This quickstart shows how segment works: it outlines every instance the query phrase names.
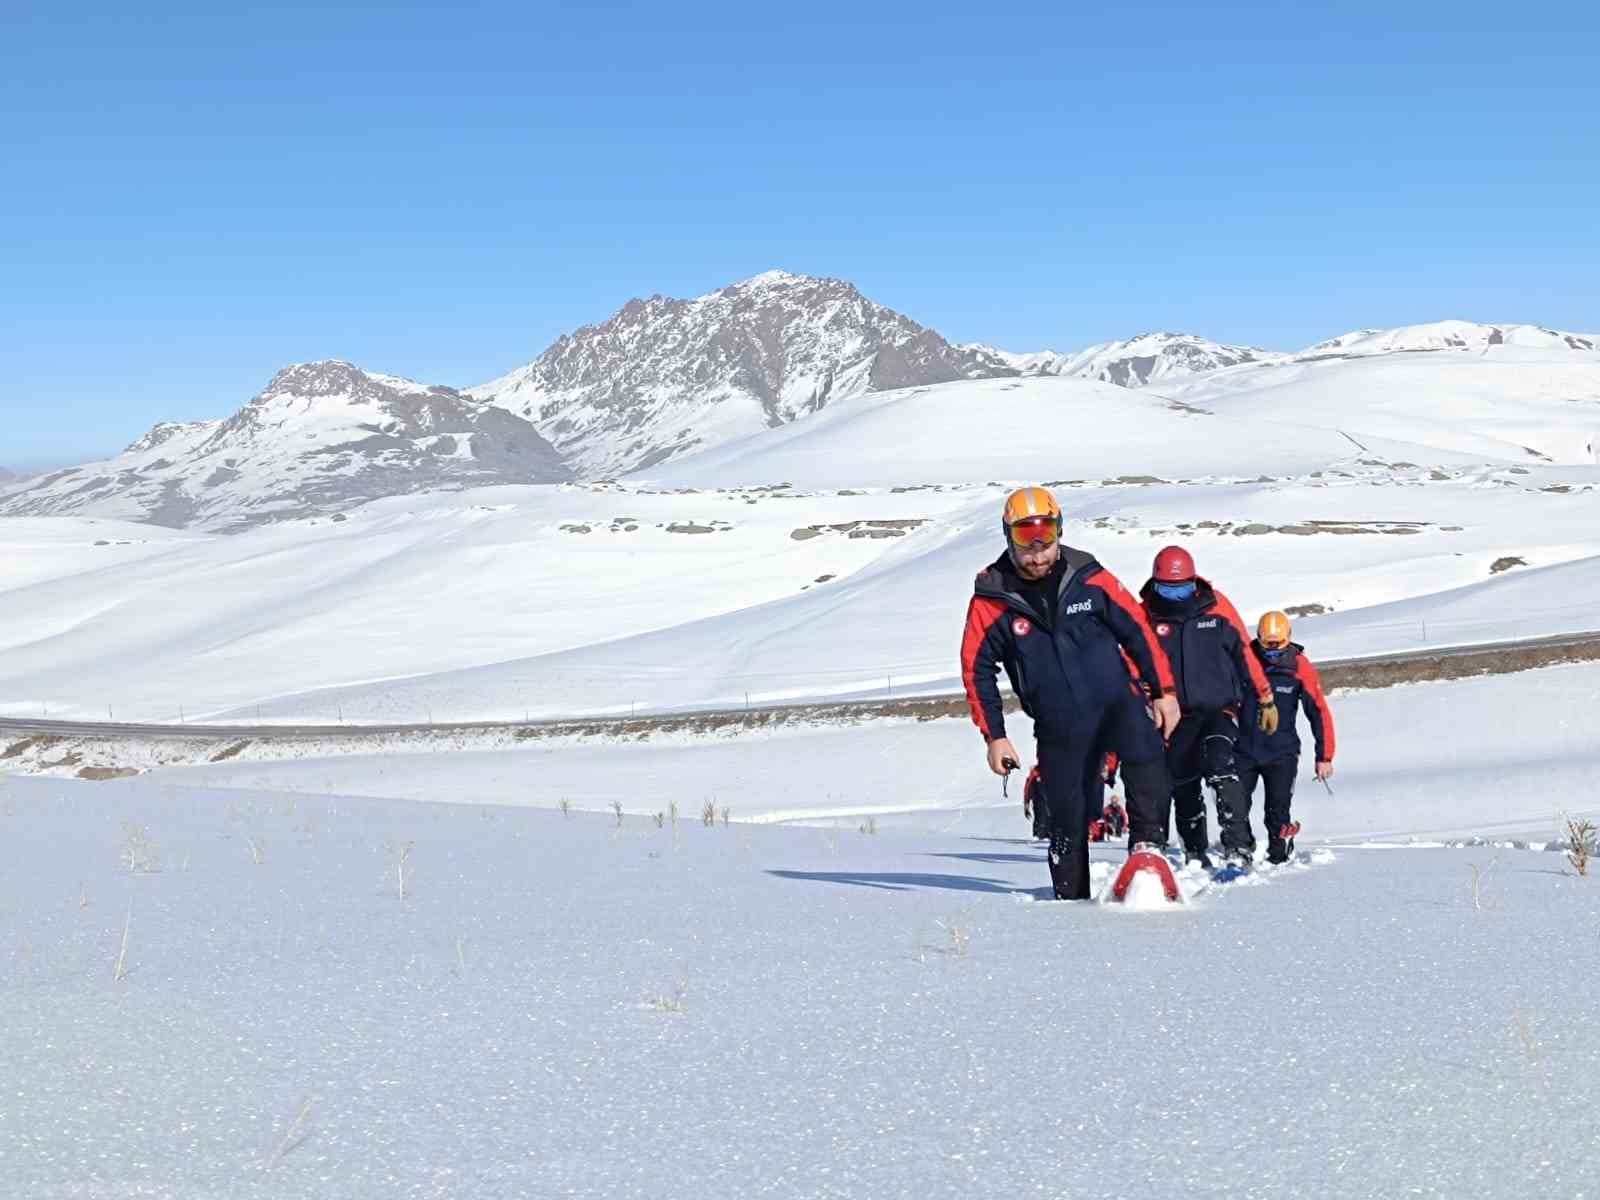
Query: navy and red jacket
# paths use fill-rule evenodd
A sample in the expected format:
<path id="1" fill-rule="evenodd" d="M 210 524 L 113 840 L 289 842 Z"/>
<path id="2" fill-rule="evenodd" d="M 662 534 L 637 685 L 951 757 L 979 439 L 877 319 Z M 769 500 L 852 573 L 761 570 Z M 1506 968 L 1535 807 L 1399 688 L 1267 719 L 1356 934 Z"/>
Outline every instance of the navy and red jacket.
<path id="1" fill-rule="evenodd" d="M 1277 660 L 1267 658 L 1258 639 L 1250 643 L 1253 654 L 1261 663 L 1270 682 L 1279 716 L 1278 731 L 1269 737 L 1256 726 L 1257 703 L 1253 700 L 1247 702 L 1241 721 L 1242 735 L 1238 744 L 1240 752 L 1258 764 L 1267 764 L 1300 752 L 1301 744 L 1296 728 L 1297 706 L 1304 710 L 1313 732 L 1316 762 L 1332 762 L 1336 746 L 1334 722 L 1318 672 L 1299 644 L 1293 642 Z"/>
<path id="2" fill-rule="evenodd" d="M 1055 625 L 1024 598 L 1021 580 L 1007 553 L 976 577 L 961 648 L 961 670 L 972 718 L 987 741 L 1006 736 L 997 673 L 1002 665 L 1024 711 L 1034 720 L 1036 737 L 1044 741 L 1080 736 L 1086 727 L 1097 724 L 1109 705 L 1129 698 L 1135 674 L 1155 683 L 1151 690 L 1158 697 L 1174 686 L 1170 666 L 1133 596 L 1088 553 L 1062 544 L 1063 570 L 1058 588 Z"/>
<path id="3" fill-rule="evenodd" d="M 1170 661 L 1181 712 L 1229 710 L 1237 713 L 1247 696 L 1266 698 L 1271 688 L 1258 659 L 1249 650 L 1250 636 L 1233 604 L 1206 580 L 1197 577 L 1195 594 L 1186 601 L 1168 601 L 1155 591 L 1154 580 L 1148 581 L 1140 592 L 1145 616 Z"/>

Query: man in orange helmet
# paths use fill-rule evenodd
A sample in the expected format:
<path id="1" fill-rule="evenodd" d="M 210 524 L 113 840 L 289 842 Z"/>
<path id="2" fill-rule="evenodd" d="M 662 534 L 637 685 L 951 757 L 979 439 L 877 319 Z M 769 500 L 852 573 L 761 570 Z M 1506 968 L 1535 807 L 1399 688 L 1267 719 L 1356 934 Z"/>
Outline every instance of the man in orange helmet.
<path id="1" fill-rule="evenodd" d="M 1091 788 L 1097 784 L 1104 751 L 1118 754 L 1128 802 L 1130 849 L 1157 847 L 1164 841 L 1169 816 L 1170 786 L 1164 761 L 1162 736 L 1176 726 L 1179 716 L 1169 664 L 1132 595 L 1087 552 L 1062 545 L 1062 510 L 1044 487 L 1015 490 L 1007 499 L 1001 518 L 1007 549 L 976 578 L 961 649 L 962 675 L 973 719 L 986 741 L 990 770 L 1003 776 L 1023 761 L 1006 733 L 997 675 L 1002 665 L 1025 713 L 1033 719 L 1040 772 L 1049 793 L 1050 865 L 1054 895 L 1062 900 L 1089 898 L 1088 823 Z M 1134 669 L 1149 684 L 1150 706 L 1134 681 Z"/>
<path id="2" fill-rule="evenodd" d="M 1301 645 L 1291 640 L 1292 627 L 1287 614 L 1275 610 L 1261 617 L 1251 649 L 1262 665 L 1271 686 L 1274 706 L 1279 717 L 1274 732 L 1266 733 L 1258 719 L 1259 702 L 1248 699 L 1242 714 L 1239 775 L 1247 809 L 1259 778 L 1265 785 L 1264 817 L 1268 838 L 1268 860 L 1276 864 L 1289 860 L 1300 825 L 1292 820 L 1291 807 L 1301 747 L 1296 727 L 1296 708 L 1303 709 L 1313 732 L 1316 778 L 1324 782 L 1332 777 L 1336 741 L 1333 717 L 1317 671 Z"/>
<path id="3" fill-rule="evenodd" d="M 1248 816 L 1248 793 L 1243 792 L 1237 770 L 1238 713 L 1247 697 L 1254 696 L 1267 706 L 1256 718 L 1276 728 L 1277 710 L 1270 705 L 1271 689 L 1259 661 L 1248 649 L 1250 636 L 1233 604 L 1207 580 L 1198 576 L 1191 554 L 1176 544 L 1159 550 L 1141 596 L 1147 619 L 1171 662 L 1182 719 L 1167 746 L 1167 766 L 1175 785 L 1173 808 L 1187 859 L 1210 867 L 1202 778 L 1215 792 L 1222 847 L 1232 870 L 1247 871 L 1253 861 L 1254 843 Z"/>

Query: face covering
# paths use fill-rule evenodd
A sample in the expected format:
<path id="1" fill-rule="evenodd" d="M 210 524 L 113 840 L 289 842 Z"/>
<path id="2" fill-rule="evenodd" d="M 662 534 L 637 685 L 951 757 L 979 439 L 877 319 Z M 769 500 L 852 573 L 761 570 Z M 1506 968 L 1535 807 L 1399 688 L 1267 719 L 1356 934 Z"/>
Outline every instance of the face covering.
<path id="1" fill-rule="evenodd" d="M 1286 651 L 1285 647 L 1274 648 L 1268 647 L 1263 647 L 1263 653 L 1267 658 L 1275 660 L 1281 657 Z"/>
<path id="2" fill-rule="evenodd" d="M 1196 583 L 1192 580 L 1179 583 L 1173 583 L 1157 582 L 1154 587 L 1158 595 L 1169 601 L 1184 601 L 1192 598 L 1196 590 Z"/>

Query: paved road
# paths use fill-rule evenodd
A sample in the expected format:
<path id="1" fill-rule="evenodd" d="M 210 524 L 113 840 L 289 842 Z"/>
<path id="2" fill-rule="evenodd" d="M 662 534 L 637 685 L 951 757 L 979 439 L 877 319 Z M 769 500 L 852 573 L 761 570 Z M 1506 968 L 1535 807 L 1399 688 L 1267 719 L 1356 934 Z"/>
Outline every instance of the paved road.
<path id="1" fill-rule="evenodd" d="M 341 739 L 517 730 L 533 737 L 589 732 L 642 732 L 723 725 L 767 725 L 801 721 L 911 715 L 927 716 L 956 715 L 965 711 L 965 699 L 957 693 L 888 699 L 802 702 L 753 708 L 688 710 L 634 717 L 580 717 L 543 721 L 370 725 L 231 724 L 227 725 L 85 722 L 0 717 L 0 735 L 122 739 L 289 740 L 336 737 Z M 1323 661 L 1318 665 L 1328 688 L 1374 688 L 1415 681 L 1514 672 L 1562 662 L 1600 660 L 1600 631 L 1465 646 L 1428 648 L 1367 658 Z"/>

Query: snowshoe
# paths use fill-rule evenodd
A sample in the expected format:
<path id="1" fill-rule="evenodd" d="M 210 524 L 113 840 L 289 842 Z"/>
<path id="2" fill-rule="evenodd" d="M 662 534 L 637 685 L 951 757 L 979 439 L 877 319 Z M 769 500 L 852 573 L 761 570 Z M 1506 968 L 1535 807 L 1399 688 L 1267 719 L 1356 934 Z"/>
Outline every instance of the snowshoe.
<path id="1" fill-rule="evenodd" d="M 1109 897 L 1114 902 L 1125 902 L 1131 888 L 1138 877 L 1148 873 L 1158 881 L 1167 902 L 1176 903 L 1181 901 L 1181 893 L 1170 865 L 1158 847 L 1147 843 L 1138 843 L 1133 848 L 1111 886 Z"/>
<path id="2" fill-rule="evenodd" d="M 1227 853 L 1222 867 L 1211 874 L 1214 883 L 1226 883 L 1236 880 L 1250 874 L 1253 868 L 1253 856 L 1248 852 L 1240 850 L 1232 850 Z"/>

